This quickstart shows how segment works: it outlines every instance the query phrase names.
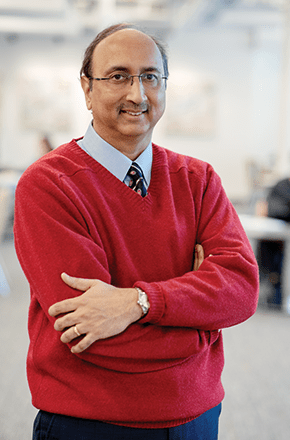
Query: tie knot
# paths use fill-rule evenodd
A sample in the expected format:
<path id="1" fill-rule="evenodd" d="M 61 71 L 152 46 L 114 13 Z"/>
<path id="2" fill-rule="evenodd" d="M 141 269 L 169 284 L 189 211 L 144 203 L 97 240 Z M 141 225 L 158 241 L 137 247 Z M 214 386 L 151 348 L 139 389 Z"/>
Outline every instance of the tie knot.
<path id="1" fill-rule="evenodd" d="M 138 164 L 134 162 L 133 162 L 128 172 L 128 174 L 132 177 L 136 178 L 141 177 L 143 178 L 143 174 L 142 170 Z"/>

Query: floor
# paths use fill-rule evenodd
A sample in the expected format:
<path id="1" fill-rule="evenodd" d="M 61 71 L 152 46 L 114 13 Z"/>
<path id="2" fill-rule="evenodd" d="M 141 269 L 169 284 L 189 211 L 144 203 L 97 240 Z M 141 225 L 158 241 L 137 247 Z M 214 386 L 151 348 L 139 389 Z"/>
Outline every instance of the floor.
<path id="1" fill-rule="evenodd" d="M 289 347 L 290 331 L 290 316 L 284 312 L 259 308 L 256 314 L 248 321 L 235 327 L 223 331 L 224 337 L 226 363 L 223 375 L 223 381 L 226 392 L 220 423 L 220 440 L 288 440 L 290 436 L 290 351 Z M 0 295 L 0 319 L 1 325 L 0 340 L 1 348 L 0 375 L 0 440 L 30 440 L 32 423 L 36 413 L 30 402 L 30 397 L 25 374 L 25 361 L 28 342 L 27 331 L 27 310 L 29 299 L 29 289 L 16 258 L 12 241 L 1 243 L 0 262 L 6 275 L 11 290 L 9 295 Z"/>

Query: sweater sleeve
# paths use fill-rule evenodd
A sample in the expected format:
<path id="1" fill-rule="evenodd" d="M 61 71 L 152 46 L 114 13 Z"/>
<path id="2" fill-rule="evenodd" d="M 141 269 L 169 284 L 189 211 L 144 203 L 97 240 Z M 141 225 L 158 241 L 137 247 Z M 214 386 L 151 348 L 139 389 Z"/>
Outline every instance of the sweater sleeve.
<path id="1" fill-rule="evenodd" d="M 244 321 L 254 314 L 257 306 L 258 296 L 258 268 L 255 257 L 247 237 L 236 212 L 226 195 L 218 176 L 210 166 L 208 172 L 207 184 L 202 195 L 201 206 L 198 217 L 197 240 L 204 248 L 205 258 L 198 271 L 186 273 L 180 277 L 161 282 L 148 283 L 140 281 L 135 284 L 145 291 L 149 296 L 152 308 L 142 322 L 150 322 L 162 326 L 175 326 L 190 327 L 207 330 L 213 330 L 232 326 Z M 160 302 L 164 304 L 160 308 Z"/>
<path id="2" fill-rule="evenodd" d="M 58 176 L 49 176 L 41 171 L 36 170 L 36 172 L 26 172 L 20 180 L 16 190 L 15 203 L 15 215 L 14 230 L 15 246 L 18 258 L 30 285 L 33 298 L 37 299 L 42 309 L 47 313 L 48 308 L 56 302 L 80 294 L 65 286 L 60 277 L 62 272 L 77 273 L 81 277 L 97 278 L 109 284 L 111 279 L 108 269 L 107 259 L 100 238 L 96 236 L 92 239 L 88 225 L 79 209 L 70 199 L 69 195 L 62 190 L 62 183 Z M 89 260 L 94 260 L 94 264 L 88 264 Z"/>
<path id="3" fill-rule="evenodd" d="M 41 172 L 37 169 L 32 172 L 28 170 L 20 180 L 16 192 L 14 233 L 17 255 L 31 288 L 31 301 L 29 321 L 30 336 L 34 341 L 40 337 L 44 325 L 50 333 L 53 341 L 55 332 L 53 327 L 55 319 L 49 316 L 48 311 L 49 307 L 56 302 L 79 295 L 79 292 L 65 285 L 59 275 L 64 271 L 85 278 L 99 279 L 107 283 L 111 282 L 107 258 L 100 238 L 95 231 L 93 235 L 81 211 L 62 188 L 62 183 L 59 177 L 49 175 L 50 171 Z M 96 342 L 84 352 L 77 355 L 81 358 L 101 367 L 119 371 L 132 372 L 152 371 L 172 366 L 204 351 L 218 340 L 219 333 L 189 328 L 164 327 L 157 325 L 145 325 L 139 322 L 132 325 L 120 335 Z M 79 206 L 83 203 L 79 199 Z"/>

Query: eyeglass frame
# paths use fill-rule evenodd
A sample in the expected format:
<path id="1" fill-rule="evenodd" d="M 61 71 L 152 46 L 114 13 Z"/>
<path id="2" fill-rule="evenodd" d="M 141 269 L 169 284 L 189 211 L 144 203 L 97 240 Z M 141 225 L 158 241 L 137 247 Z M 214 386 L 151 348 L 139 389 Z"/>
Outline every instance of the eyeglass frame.
<path id="1" fill-rule="evenodd" d="M 124 80 L 123 84 L 127 84 L 125 83 L 126 80 L 128 80 L 132 79 L 131 84 L 132 87 L 133 85 L 133 78 L 135 77 L 139 78 L 139 83 L 142 82 L 142 86 L 143 84 L 142 77 L 144 77 L 144 75 L 149 74 L 149 73 L 156 76 L 156 74 L 151 72 L 143 72 L 142 74 L 138 75 L 124 75 L 124 72 L 120 73 L 120 75 L 122 75 L 127 76 L 125 81 Z M 87 78 L 90 80 L 104 81 L 107 80 L 107 81 L 112 79 L 114 77 L 101 77 L 103 78 L 91 77 L 91 76 Z M 168 76 L 161 76 L 160 79 L 161 80 L 163 79 L 168 80 Z M 122 82 L 119 83 L 122 84 Z"/>

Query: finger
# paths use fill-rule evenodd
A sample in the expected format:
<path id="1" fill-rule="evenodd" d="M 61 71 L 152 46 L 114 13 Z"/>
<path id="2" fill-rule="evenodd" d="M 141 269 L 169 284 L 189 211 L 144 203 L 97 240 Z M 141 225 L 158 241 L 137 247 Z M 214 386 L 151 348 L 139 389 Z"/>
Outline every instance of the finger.
<path id="1" fill-rule="evenodd" d="M 70 298 L 56 303 L 51 306 L 48 311 L 49 315 L 53 317 L 54 317 L 60 314 L 65 313 L 71 312 L 75 310 L 77 306 L 76 301 L 77 303 L 77 298 Z"/>
<path id="2" fill-rule="evenodd" d="M 62 280 L 69 286 L 77 290 L 83 291 L 87 291 L 95 282 L 96 280 L 91 279 L 87 279 L 83 278 L 72 277 L 65 273 L 62 273 L 61 276 Z"/>
<path id="3" fill-rule="evenodd" d="M 194 267 L 194 271 L 198 270 L 200 266 L 204 260 L 204 251 L 202 245 L 198 244 L 195 247 L 195 256 Z"/>
<path id="4" fill-rule="evenodd" d="M 75 330 L 75 326 L 72 326 L 62 334 L 60 340 L 64 343 L 68 343 L 77 338 L 80 337 L 76 332 Z M 81 332 L 81 336 L 83 336 L 80 329 L 80 325 L 78 325 L 77 329 L 80 334 Z"/>
<path id="5" fill-rule="evenodd" d="M 90 345 L 98 339 L 89 334 L 84 337 L 83 338 L 79 343 L 75 345 L 71 348 L 71 352 L 75 354 L 78 353 L 80 353 L 86 350 Z"/>
<path id="6" fill-rule="evenodd" d="M 62 331 L 67 328 L 74 326 L 78 319 L 75 313 L 73 312 L 71 312 L 62 317 L 57 319 L 54 324 L 54 329 L 57 331 Z"/>
<path id="7" fill-rule="evenodd" d="M 201 264 L 201 262 L 203 262 L 205 257 L 204 256 L 204 250 L 202 245 L 198 244 L 197 243 L 198 258 Z"/>

